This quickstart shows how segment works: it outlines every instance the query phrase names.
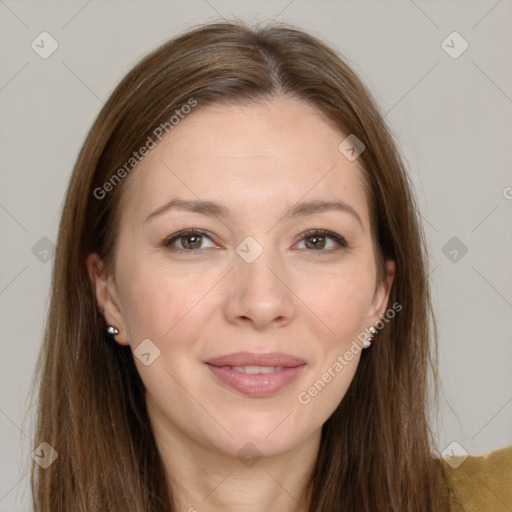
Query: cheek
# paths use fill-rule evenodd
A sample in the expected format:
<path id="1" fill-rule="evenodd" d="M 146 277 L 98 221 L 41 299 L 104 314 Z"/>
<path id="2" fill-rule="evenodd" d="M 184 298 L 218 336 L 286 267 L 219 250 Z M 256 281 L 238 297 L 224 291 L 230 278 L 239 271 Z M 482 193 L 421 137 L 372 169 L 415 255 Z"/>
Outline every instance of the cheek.
<path id="1" fill-rule="evenodd" d="M 316 345 L 316 357 L 311 366 L 311 370 L 305 386 L 300 391 L 296 398 L 303 410 L 304 414 L 308 413 L 313 426 L 319 427 L 334 411 L 345 395 L 355 375 L 362 351 L 361 342 L 358 337 L 367 326 L 365 321 L 373 296 L 374 286 L 373 271 L 371 267 L 364 265 L 358 266 L 354 265 L 329 274 L 316 275 L 315 279 L 308 278 L 307 286 L 303 286 L 303 294 L 308 299 L 304 301 L 315 314 L 313 321 L 326 335 L 318 336 L 314 341 Z M 312 286 L 312 280 L 317 284 Z"/>
<path id="2" fill-rule="evenodd" d="M 371 304 L 375 285 L 371 268 L 362 265 L 343 268 L 335 272 L 318 274 L 307 278 L 302 278 L 303 282 L 300 295 L 308 306 L 326 326 L 331 335 L 326 338 L 336 345 L 346 342 L 350 342 L 353 336 L 358 334 L 366 326 L 364 322 Z"/>
<path id="3" fill-rule="evenodd" d="M 120 270 L 120 280 L 125 286 L 121 289 L 123 316 L 127 329 L 135 344 L 139 339 L 150 338 L 161 340 L 167 336 L 171 336 L 174 329 L 184 318 L 194 317 L 194 306 L 204 293 L 208 283 L 200 275 L 196 276 L 184 275 L 157 265 L 153 265 L 148 261 L 133 261 Z"/>

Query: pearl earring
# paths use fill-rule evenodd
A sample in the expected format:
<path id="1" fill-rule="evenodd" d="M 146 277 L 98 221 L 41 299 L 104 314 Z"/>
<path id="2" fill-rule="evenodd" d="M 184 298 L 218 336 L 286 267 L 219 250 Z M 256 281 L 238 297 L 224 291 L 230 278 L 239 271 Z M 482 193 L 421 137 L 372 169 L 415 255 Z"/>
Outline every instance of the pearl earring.
<path id="1" fill-rule="evenodd" d="M 119 332 L 117 328 L 113 326 L 108 326 L 107 331 L 107 333 L 114 336 L 115 335 L 119 334 Z"/>
<path id="2" fill-rule="evenodd" d="M 371 342 L 376 334 L 377 334 L 377 330 L 372 326 L 368 328 L 368 329 L 371 334 L 371 336 L 363 341 L 363 349 L 366 349 L 370 347 L 371 346 Z"/>

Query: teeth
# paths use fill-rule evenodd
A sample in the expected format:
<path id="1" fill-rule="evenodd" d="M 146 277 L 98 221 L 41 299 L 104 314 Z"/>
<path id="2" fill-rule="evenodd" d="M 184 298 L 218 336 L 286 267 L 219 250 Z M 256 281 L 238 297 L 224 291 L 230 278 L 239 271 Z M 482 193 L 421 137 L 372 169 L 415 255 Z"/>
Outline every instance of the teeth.
<path id="1" fill-rule="evenodd" d="M 279 366 L 275 367 L 255 366 L 234 366 L 230 369 L 247 374 L 255 374 L 262 373 L 260 374 L 273 373 L 282 370 L 284 368 Z"/>

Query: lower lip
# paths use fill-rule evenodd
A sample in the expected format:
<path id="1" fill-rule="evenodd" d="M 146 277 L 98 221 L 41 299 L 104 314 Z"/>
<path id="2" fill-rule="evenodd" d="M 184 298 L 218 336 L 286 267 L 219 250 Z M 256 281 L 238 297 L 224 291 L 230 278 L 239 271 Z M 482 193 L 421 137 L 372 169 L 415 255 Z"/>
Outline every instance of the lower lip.
<path id="1" fill-rule="evenodd" d="M 305 364 L 296 367 L 288 368 L 283 368 L 282 370 L 271 373 L 261 374 L 248 374 L 224 367 L 218 367 L 208 364 L 207 366 L 221 382 L 235 390 L 245 395 L 257 398 L 268 397 L 277 393 L 296 379 L 305 368 Z"/>

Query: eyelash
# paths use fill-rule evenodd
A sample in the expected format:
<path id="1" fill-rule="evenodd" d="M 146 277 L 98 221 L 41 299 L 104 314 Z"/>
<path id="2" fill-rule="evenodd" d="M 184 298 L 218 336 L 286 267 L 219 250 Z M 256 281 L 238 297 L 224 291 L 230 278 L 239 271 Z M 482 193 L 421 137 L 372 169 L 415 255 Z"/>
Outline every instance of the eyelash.
<path id="1" fill-rule="evenodd" d="M 308 238 L 319 236 L 329 238 L 337 243 L 340 247 L 333 249 L 326 250 L 320 249 L 316 250 L 314 249 L 310 250 L 306 249 L 308 252 L 315 253 L 316 256 L 322 256 L 321 252 L 329 254 L 339 251 L 339 250 L 348 248 L 348 244 L 344 237 L 330 231 L 319 229 L 312 229 L 304 232 L 301 237 L 296 243 L 301 242 Z M 205 230 L 194 228 L 190 228 L 176 233 L 165 239 L 163 242 L 164 247 L 171 249 L 173 252 L 193 254 L 206 250 L 204 249 L 189 249 L 171 248 L 172 244 L 179 239 L 188 235 L 201 235 L 206 237 L 213 241 Z"/>

